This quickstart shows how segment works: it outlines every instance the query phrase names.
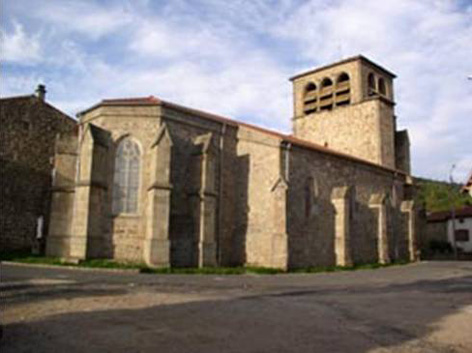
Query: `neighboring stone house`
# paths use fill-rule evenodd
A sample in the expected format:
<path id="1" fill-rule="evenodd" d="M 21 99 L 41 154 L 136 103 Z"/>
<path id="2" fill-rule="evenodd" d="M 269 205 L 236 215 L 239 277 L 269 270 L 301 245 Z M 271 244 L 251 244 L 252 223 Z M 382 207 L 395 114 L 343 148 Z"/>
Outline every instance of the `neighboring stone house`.
<path id="1" fill-rule="evenodd" d="M 175 104 L 154 97 L 104 100 L 80 114 L 80 128 L 78 134 L 58 140 L 55 162 L 56 173 L 47 254 L 73 259 L 110 258 L 122 261 L 144 262 L 151 266 L 221 266 L 252 265 L 287 269 L 323 265 L 350 265 L 354 263 L 387 262 L 402 259 L 415 260 L 417 226 L 410 166 L 408 134 L 404 131 L 396 131 L 393 94 L 393 74 L 361 55 L 293 77 L 294 93 L 293 135 L 286 135 Z"/>
<path id="2" fill-rule="evenodd" d="M 0 251 L 13 250 L 31 250 L 37 236 L 42 232 L 46 232 L 48 226 L 53 164 L 52 159 L 55 154 L 55 142 L 57 134 L 74 131 L 77 125 L 76 121 L 45 101 L 45 86 L 39 85 L 36 95 L 20 96 L 0 99 L 0 162 L 1 168 L 0 177 L 1 191 L 0 214 Z"/>
<path id="3" fill-rule="evenodd" d="M 429 214 L 427 218 L 427 226 L 425 234 L 425 239 L 421 241 L 424 245 L 426 251 L 430 250 L 432 242 L 438 243 L 449 243 L 452 249 L 454 245 L 454 241 L 459 251 L 472 254 L 472 206 L 465 206 L 455 210 L 453 215 L 451 211 L 434 212 Z"/>

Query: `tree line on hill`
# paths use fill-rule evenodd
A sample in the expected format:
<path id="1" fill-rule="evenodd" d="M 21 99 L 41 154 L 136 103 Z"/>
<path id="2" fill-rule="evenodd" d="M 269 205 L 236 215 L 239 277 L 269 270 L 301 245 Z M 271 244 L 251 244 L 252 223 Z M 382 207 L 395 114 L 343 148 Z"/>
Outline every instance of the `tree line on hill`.
<path id="1" fill-rule="evenodd" d="M 416 178 L 416 183 L 418 187 L 416 195 L 416 200 L 418 204 L 424 205 L 427 212 L 449 211 L 453 206 L 457 209 L 468 205 L 472 205 L 472 198 L 470 195 L 461 192 L 461 184 L 438 181 L 422 178 Z"/>

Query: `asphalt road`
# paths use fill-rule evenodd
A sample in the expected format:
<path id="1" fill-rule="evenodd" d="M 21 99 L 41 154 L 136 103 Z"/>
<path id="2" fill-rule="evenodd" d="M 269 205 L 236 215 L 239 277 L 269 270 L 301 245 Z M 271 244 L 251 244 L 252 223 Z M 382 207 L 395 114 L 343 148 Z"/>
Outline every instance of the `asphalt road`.
<path id="1" fill-rule="evenodd" d="M 472 352 L 472 262 L 426 262 L 374 270 L 320 274 L 255 275 L 153 275 L 44 268 L 1 264 L 1 292 L 3 336 L 0 346 L 1 352 L 264 352 Z"/>

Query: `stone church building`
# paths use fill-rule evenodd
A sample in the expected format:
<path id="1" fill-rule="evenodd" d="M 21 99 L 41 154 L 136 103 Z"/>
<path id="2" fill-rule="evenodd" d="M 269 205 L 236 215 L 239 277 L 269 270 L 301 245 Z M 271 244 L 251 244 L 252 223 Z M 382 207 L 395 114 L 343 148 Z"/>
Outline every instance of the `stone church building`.
<path id="1" fill-rule="evenodd" d="M 414 188 L 410 174 L 409 142 L 407 132 L 396 130 L 393 83 L 395 75 L 364 57 L 357 56 L 292 77 L 294 106 L 292 135 L 287 135 L 182 106 L 153 97 L 104 100 L 81 113 L 78 133 L 64 134 L 57 139 L 51 214 L 46 254 L 72 259 L 105 258 L 143 263 L 153 266 L 260 266 L 286 269 L 326 265 L 346 265 L 377 262 L 386 263 L 400 259 L 416 260 L 416 211 L 412 200 Z"/>

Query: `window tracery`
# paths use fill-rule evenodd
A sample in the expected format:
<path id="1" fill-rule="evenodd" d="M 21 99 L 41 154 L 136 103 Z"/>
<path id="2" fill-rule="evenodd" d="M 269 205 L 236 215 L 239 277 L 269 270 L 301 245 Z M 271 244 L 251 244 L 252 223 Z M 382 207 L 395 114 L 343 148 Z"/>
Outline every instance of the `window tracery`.
<path id="1" fill-rule="evenodd" d="M 119 142 L 116 152 L 115 159 L 114 181 L 113 190 L 113 210 L 115 214 L 124 213 L 137 213 L 138 203 L 138 195 L 140 179 L 140 173 L 141 153 L 138 144 L 129 138 L 125 138 Z"/>

